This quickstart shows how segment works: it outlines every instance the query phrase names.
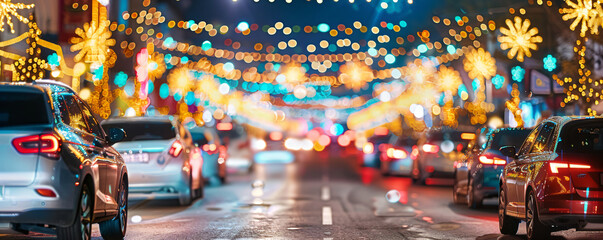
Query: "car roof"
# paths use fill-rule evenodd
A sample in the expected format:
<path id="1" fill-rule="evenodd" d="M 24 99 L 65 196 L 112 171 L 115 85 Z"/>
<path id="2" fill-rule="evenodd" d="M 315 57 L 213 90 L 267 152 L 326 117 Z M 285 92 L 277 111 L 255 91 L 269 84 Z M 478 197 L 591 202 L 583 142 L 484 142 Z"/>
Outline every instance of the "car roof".
<path id="1" fill-rule="evenodd" d="M 566 123 L 583 120 L 594 119 L 599 120 L 603 120 L 603 117 L 595 116 L 554 116 L 545 120 L 545 121 L 557 123 L 559 125 L 565 125 Z"/>
<path id="2" fill-rule="evenodd" d="M 139 122 L 161 122 L 170 123 L 173 121 L 168 117 L 170 116 L 145 116 L 141 117 L 115 117 L 104 120 L 101 124 L 116 123 L 120 123 Z"/>
<path id="3" fill-rule="evenodd" d="M 51 93 L 60 92 L 67 92 L 76 93 L 71 87 L 64 83 L 58 81 L 45 79 L 43 80 L 36 80 L 32 82 L 0 82 L 0 87 L 4 88 L 23 89 L 29 89 L 33 90 L 35 89 L 46 92 L 53 92 Z"/>

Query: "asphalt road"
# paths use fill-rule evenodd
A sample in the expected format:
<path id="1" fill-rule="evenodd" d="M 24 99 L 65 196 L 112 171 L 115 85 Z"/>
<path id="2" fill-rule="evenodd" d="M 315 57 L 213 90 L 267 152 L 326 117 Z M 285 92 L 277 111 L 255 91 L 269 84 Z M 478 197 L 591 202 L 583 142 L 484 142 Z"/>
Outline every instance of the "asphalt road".
<path id="1" fill-rule="evenodd" d="M 473 211 L 462 205 L 454 205 L 451 201 L 451 187 L 444 185 L 450 181 L 441 180 L 442 186 L 414 186 L 408 178 L 398 177 L 383 177 L 374 169 L 358 167 L 355 157 L 337 153 L 305 153 L 293 164 L 257 165 L 252 173 L 234 173 L 229 176 L 229 183 L 221 186 L 206 186 L 205 198 L 198 200 L 188 207 L 178 207 L 176 201 L 147 200 L 130 203 L 127 239 L 149 240 L 154 239 L 481 239 L 525 239 L 525 224 L 520 225 L 519 236 L 503 236 L 498 233 L 496 199 L 487 200 L 483 209 Z M 601 239 L 601 232 L 580 232 L 568 231 L 553 233 L 553 239 Z M 9 239 L 52 239 L 49 235 L 33 234 L 28 236 L 10 235 L 0 236 Z M 394 203 L 386 201 L 386 193 L 391 190 L 398 190 L 400 200 Z M 94 239 L 101 239 L 96 225 L 93 234 Z"/>

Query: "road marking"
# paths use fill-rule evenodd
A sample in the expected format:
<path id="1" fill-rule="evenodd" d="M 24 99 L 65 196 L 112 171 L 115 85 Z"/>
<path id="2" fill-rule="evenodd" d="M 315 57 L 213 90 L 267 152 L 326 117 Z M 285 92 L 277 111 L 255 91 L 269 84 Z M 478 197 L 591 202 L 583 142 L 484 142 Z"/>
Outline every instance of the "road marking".
<path id="1" fill-rule="evenodd" d="M 333 238 L 323 238 L 323 240 L 333 240 Z"/>
<path id="2" fill-rule="evenodd" d="M 331 207 L 325 206 L 322 209 L 322 221 L 323 225 L 332 225 L 332 212 Z"/>
<path id="3" fill-rule="evenodd" d="M 330 200 L 330 191 L 329 187 L 325 186 L 322 187 L 321 195 L 321 199 L 324 201 L 326 201 Z"/>

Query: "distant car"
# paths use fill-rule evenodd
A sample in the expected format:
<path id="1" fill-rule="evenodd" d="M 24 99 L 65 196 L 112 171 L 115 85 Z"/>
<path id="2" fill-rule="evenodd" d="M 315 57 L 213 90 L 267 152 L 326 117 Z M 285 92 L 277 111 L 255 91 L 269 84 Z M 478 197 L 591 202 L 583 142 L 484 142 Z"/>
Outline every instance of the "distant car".
<path id="1" fill-rule="evenodd" d="M 227 123 L 231 125 L 226 125 L 226 127 L 222 127 L 218 128 L 218 134 L 222 142 L 227 149 L 227 153 L 228 159 L 226 162 L 227 170 L 232 169 L 235 171 L 243 170 L 244 171 L 251 171 L 253 164 L 253 156 L 250 144 L 250 139 L 242 126 L 238 124 L 232 123 Z"/>
<path id="2" fill-rule="evenodd" d="M 516 148 L 512 146 L 501 147 L 501 152 L 513 160 L 505 166 L 500 182 L 499 203 L 499 227 L 502 234 L 516 234 L 520 220 L 526 221 L 526 230 L 528 239 L 549 239 L 551 232 L 573 228 L 580 230 L 600 230 L 603 222 L 603 162 L 600 158 L 603 154 L 603 118 L 579 117 L 552 117 L 539 124 L 530 134 L 516 153 Z"/>
<path id="3" fill-rule="evenodd" d="M 486 140 L 483 144 L 478 140 L 471 150 L 466 160 L 455 163 L 455 175 L 453 189 L 453 195 L 455 203 L 465 203 L 472 208 L 476 208 L 481 206 L 484 198 L 498 197 L 499 178 L 505 165 L 507 164 L 507 157 L 503 156 L 499 149 L 503 146 L 510 146 L 519 147 L 532 130 L 520 128 L 506 128 L 490 131 L 484 131 Z"/>
<path id="4" fill-rule="evenodd" d="M 22 233 L 35 232 L 51 232 L 55 228 L 58 239 L 91 239 L 92 223 L 100 223 L 100 232 L 104 239 L 121 239 L 126 235 L 128 206 L 128 171 L 120 155 L 111 145 L 121 140 L 125 136 L 122 130 L 113 128 L 108 130 L 109 136 L 100 127 L 90 108 L 70 87 L 58 82 L 43 80 L 28 84 L 18 84 L 0 83 L 0 230 L 7 227 Z"/>
<path id="5" fill-rule="evenodd" d="M 191 129 L 190 128 L 194 144 L 201 148 L 204 161 L 203 164 L 203 178 L 211 181 L 215 179 L 219 180 L 220 183 L 225 183 L 227 179 L 227 171 L 226 167 L 228 155 L 227 146 L 223 145 L 216 131 L 216 129 L 208 127 L 196 127 Z"/>
<path id="6" fill-rule="evenodd" d="M 282 132 L 275 131 L 268 134 L 263 138 L 258 138 L 252 137 L 250 143 L 254 154 L 253 158 L 255 163 L 261 164 L 280 163 L 289 163 L 294 162 L 296 158 L 294 154 L 289 150 L 285 146 L 285 137 Z"/>
<path id="7" fill-rule="evenodd" d="M 412 166 L 413 162 L 411 154 L 413 150 L 413 148 L 416 149 L 417 140 L 411 137 L 407 136 L 403 136 L 399 137 L 395 137 L 395 144 L 382 144 L 379 146 L 380 150 L 380 170 L 383 175 L 399 175 L 410 176 L 412 172 Z"/>
<path id="8" fill-rule="evenodd" d="M 115 144 L 115 148 L 121 153 L 130 171 L 130 194 L 135 198 L 177 199 L 181 205 L 190 205 L 195 198 L 202 197 L 204 185 L 202 177 L 202 164 L 203 160 L 199 149 L 194 146 L 190 133 L 176 120 L 171 120 L 167 115 L 158 117 L 139 117 L 113 118 L 103 121 L 101 125 L 106 129 L 115 128 L 120 128 L 125 130 L 127 136 L 122 142 Z"/>
<path id="9" fill-rule="evenodd" d="M 417 146 L 416 157 L 413 161 L 412 173 L 411 177 L 413 182 L 423 184 L 430 178 L 448 178 L 452 179 L 454 171 L 454 162 L 464 158 L 463 150 L 467 147 L 468 143 L 476 137 L 475 133 L 471 132 L 465 132 L 447 128 L 435 129 L 427 133 L 425 137 L 420 140 Z"/>
<path id="10" fill-rule="evenodd" d="M 367 167 L 380 168 L 381 163 L 380 159 L 380 155 L 382 154 L 383 147 L 379 147 L 384 144 L 390 144 L 388 145 L 394 144 L 397 139 L 395 135 L 386 132 L 382 134 L 377 134 L 367 139 L 367 141 L 362 148 L 363 154 L 364 152 L 362 159 L 361 166 Z"/>

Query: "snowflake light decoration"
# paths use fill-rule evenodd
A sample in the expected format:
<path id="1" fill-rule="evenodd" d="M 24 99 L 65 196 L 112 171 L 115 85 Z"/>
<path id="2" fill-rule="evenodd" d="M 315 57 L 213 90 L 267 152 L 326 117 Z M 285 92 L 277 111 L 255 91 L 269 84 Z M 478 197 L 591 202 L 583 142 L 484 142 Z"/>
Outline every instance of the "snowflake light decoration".
<path id="1" fill-rule="evenodd" d="M 550 72 L 551 72 L 557 68 L 557 60 L 556 58 L 549 54 L 543 60 L 544 68 Z"/>
<path id="2" fill-rule="evenodd" d="M 570 26 L 570 30 L 574 31 L 579 24 L 580 26 L 580 36 L 585 37 L 586 32 L 590 29 L 591 34 L 598 34 L 598 29 L 601 24 L 601 19 L 603 16 L 603 11 L 599 2 L 597 0 L 594 4 L 592 0 L 577 0 L 574 2 L 571 0 L 565 0 L 566 4 L 571 8 L 563 8 L 559 9 L 559 13 L 563 14 L 562 18 L 565 22 L 571 19 L 574 19 Z"/>
<path id="3" fill-rule="evenodd" d="M 439 88 L 443 91 L 450 91 L 454 94 L 462 83 L 462 81 L 458 72 L 452 68 L 448 68 L 443 65 L 442 64 L 439 68 L 438 76 L 439 80 Z"/>
<path id="4" fill-rule="evenodd" d="M 481 48 L 478 49 L 475 49 L 465 55 L 464 63 L 464 67 L 465 71 L 467 71 L 470 78 L 473 79 L 485 80 L 490 78 L 496 74 L 496 69 L 495 60 L 490 53 Z"/>
<path id="5" fill-rule="evenodd" d="M 77 62 L 83 60 L 89 63 L 95 62 L 104 63 L 112 53 L 110 47 L 115 45 L 116 41 L 110 38 L 112 32 L 108 29 L 109 21 L 101 21 L 98 25 L 86 23 L 83 28 L 77 28 L 75 32 L 79 37 L 75 37 L 71 40 L 73 44 L 70 48 L 72 52 L 79 51 L 79 53 L 73 58 Z"/>
<path id="6" fill-rule="evenodd" d="M 519 82 L 523 81 L 525 74 L 525 70 L 520 66 L 516 66 L 511 69 L 512 79 L 515 81 Z"/>
<path id="7" fill-rule="evenodd" d="M 22 16 L 17 13 L 17 10 L 27 9 L 31 9 L 35 6 L 34 4 L 12 3 L 11 0 L 0 0 L 0 31 L 4 32 L 5 19 L 7 24 L 8 24 L 11 30 L 11 33 L 15 33 L 14 28 L 12 21 L 13 16 L 21 22 L 25 23 L 29 23 L 29 20 L 25 17 Z"/>
<path id="8" fill-rule="evenodd" d="M 541 36 L 537 36 L 539 30 L 535 27 L 530 29 L 530 21 L 527 19 L 523 20 L 519 17 L 515 17 L 513 22 L 509 19 L 506 20 L 506 24 L 509 28 L 501 27 L 500 32 L 504 35 L 498 37 L 498 40 L 501 44 L 501 49 L 504 50 L 510 49 L 507 54 L 508 59 L 513 59 L 516 55 L 518 61 L 523 62 L 525 57 L 531 57 L 531 50 L 537 50 L 537 43 L 542 43 L 543 40 Z"/>
<path id="9" fill-rule="evenodd" d="M 501 89 L 505 82 L 505 78 L 502 76 L 497 74 L 496 76 L 491 79 L 492 83 L 496 89 Z"/>

